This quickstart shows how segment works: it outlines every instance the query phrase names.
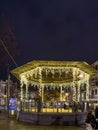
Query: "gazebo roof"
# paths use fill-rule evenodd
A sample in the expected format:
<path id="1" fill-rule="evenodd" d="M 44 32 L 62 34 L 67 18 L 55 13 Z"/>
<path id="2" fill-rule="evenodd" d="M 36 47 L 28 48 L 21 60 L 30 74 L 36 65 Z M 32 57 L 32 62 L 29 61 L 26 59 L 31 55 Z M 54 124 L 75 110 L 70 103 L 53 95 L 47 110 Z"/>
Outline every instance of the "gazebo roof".
<path id="1" fill-rule="evenodd" d="M 29 71 L 36 68 L 37 67 L 41 67 L 45 66 L 50 67 L 74 67 L 78 68 L 91 76 L 98 73 L 98 71 L 92 67 L 92 66 L 87 63 L 83 61 L 45 61 L 39 60 L 36 60 L 29 62 L 23 65 L 12 70 L 11 71 L 11 72 L 15 77 L 19 79 L 20 74 L 24 73 L 25 72 Z"/>

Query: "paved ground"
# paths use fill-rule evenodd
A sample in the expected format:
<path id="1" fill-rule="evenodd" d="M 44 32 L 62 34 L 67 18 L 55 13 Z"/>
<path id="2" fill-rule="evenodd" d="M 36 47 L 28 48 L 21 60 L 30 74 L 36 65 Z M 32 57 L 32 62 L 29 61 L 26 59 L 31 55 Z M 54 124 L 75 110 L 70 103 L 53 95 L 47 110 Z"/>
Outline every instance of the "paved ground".
<path id="1" fill-rule="evenodd" d="M 20 122 L 17 121 L 15 117 L 13 119 L 12 117 L 8 118 L 8 116 L 6 114 L 2 113 L 0 113 L 0 130 L 86 130 L 84 128 L 71 126 L 35 126 L 33 125 Z"/>

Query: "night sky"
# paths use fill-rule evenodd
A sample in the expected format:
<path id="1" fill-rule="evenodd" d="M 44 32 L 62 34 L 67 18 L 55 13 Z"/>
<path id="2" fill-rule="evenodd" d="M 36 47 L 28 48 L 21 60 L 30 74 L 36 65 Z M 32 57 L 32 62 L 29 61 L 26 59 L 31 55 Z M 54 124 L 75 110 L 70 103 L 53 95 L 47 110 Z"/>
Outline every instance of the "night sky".
<path id="1" fill-rule="evenodd" d="M 19 48 L 19 52 L 18 50 L 15 57 L 15 60 L 18 65 L 19 66 L 33 60 L 51 60 L 78 61 L 85 61 L 91 64 L 97 60 L 98 60 L 98 0 L 2 0 L 2 3 L 0 0 L 0 19 L 2 22 L 2 17 L 6 20 L 4 21 L 9 21 L 14 35 Z M 16 67 L 13 64 L 14 68 Z"/>

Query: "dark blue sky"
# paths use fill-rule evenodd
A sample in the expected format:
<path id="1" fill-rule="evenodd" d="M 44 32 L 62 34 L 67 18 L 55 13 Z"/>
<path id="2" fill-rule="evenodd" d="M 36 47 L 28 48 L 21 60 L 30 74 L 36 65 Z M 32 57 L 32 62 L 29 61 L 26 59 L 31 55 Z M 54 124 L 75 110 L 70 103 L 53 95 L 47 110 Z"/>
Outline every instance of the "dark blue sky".
<path id="1" fill-rule="evenodd" d="M 2 20 L 2 14 L 4 15 L 5 19 L 9 21 L 11 26 L 18 45 L 19 47 L 19 51 L 16 55 L 15 60 L 19 66 L 22 65 L 27 62 L 33 60 L 65 60 L 85 61 L 89 63 L 90 64 L 97 60 L 98 58 L 98 0 L 3 0 L 0 4 L 1 18 Z"/>

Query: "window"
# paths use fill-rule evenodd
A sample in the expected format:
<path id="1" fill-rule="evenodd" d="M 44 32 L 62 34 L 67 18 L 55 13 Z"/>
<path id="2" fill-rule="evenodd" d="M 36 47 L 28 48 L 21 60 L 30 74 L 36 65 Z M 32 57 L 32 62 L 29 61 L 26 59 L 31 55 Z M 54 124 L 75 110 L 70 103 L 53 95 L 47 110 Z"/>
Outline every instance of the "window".
<path id="1" fill-rule="evenodd" d="M 98 65 L 97 66 L 96 64 L 95 69 L 98 70 Z"/>
<path id="2" fill-rule="evenodd" d="M 97 93 L 97 89 L 95 89 L 95 96 Z"/>

